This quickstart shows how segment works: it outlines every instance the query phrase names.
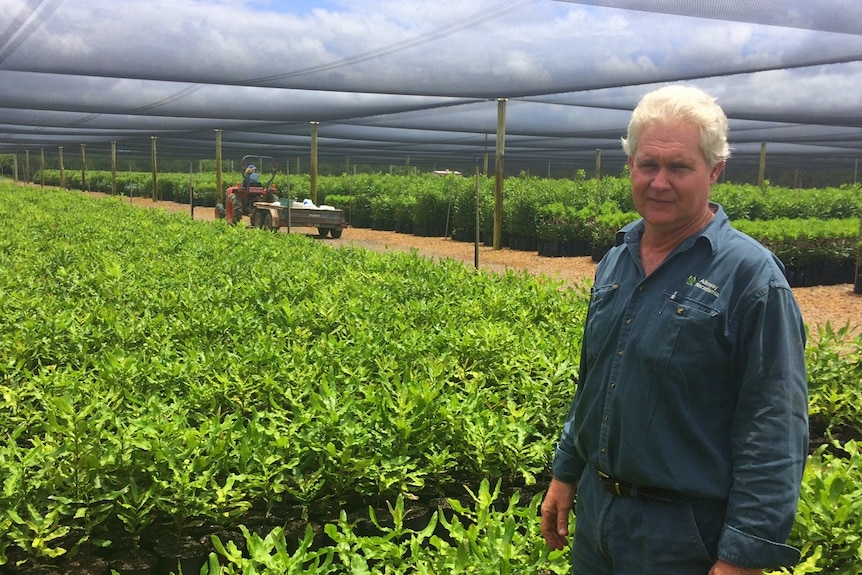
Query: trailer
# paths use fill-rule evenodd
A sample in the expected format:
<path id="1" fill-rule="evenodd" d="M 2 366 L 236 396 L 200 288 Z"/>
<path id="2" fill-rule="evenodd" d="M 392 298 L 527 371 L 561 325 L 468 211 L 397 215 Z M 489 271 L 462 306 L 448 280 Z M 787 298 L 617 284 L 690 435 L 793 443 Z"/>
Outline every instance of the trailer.
<path id="1" fill-rule="evenodd" d="M 251 227 L 273 231 L 277 231 L 284 226 L 289 233 L 292 227 L 316 227 L 320 238 L 328 235 L 336 239 L 341 237 L 343 231 L 348 225 L 346 214 L 343 210 L 328 206 L 317 206 L 308 201 L 302 202 L 291 202 L 290 205 L 285 205 L 286 201 L 282 200 L 278 202 L 254 202 L 251 217 Z"/>

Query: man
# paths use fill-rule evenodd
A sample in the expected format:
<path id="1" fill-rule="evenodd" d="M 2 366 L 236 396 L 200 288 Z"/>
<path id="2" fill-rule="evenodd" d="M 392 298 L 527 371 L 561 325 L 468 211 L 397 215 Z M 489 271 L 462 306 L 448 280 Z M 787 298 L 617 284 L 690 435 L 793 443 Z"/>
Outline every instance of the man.
<path id="1" fill-rule="evenodd" d="M 246 168 L 244 173 L 245 175 L 245 180 L 244 187 L 260 187 L 260 176 L 256 168 L 253 164 L 249 164 Z"/>
<path id="2" fill-rule="evenodd" d="M 799 561 L 799 551 L 784 544 L 793 525 L 807 449 L 807 385 L 804 361 L 805 332 L 799 309 L 783 273 L 783 265 L 759 243 L 731 228 L 722 207 L 709 201 L 709 192 L 729 156 L 726 115 L 710 96 L 692 87 L 670 86 L 646 95 L 634 111 L 623 146 L 628 156 L 634 203 L 642 218 L 618 232 L 615 246 L 598 265 L 584 334 L 578 386 L 555 455 L 552 480 L 542 506 L 542 532 L 548 546 L 558 550 L 567 544 L 569 514 L 577 491 L 576 526 L 572 547 L 573 575 L 754 575 L 766 568 L 791 565 Z"/>

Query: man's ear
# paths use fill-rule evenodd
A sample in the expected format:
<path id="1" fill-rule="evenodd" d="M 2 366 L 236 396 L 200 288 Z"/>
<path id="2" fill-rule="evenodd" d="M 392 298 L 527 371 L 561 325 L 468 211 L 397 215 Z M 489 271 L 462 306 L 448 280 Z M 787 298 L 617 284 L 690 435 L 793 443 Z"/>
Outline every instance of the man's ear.
<path id="1" fill-rule="evenodd" d="M 710 177 L 710 185 L 714 184 L 717 180 L 723 169 L 725 165 L 725 161 L 721 161 L 715 165 L 711 170 Z"/>

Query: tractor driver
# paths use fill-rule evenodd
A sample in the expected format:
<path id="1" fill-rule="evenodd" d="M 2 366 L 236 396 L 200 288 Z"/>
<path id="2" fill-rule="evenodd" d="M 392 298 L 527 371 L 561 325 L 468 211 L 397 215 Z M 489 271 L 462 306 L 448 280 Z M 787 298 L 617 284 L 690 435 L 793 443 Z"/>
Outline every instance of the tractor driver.
<path id="1" fill-rule="evenodd" d="M 260 187 L 260 177 L 255 166 L 253 164 L 249 164 L 245 170 L 244 187 L 247 188 L 254 186 L 255 187 Z"/>

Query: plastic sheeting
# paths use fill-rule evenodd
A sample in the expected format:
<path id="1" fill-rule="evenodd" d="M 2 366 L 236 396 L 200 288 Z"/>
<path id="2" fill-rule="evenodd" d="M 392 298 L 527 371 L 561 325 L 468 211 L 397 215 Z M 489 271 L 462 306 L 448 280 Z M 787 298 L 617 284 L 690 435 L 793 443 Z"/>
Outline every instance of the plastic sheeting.
<path id="1" fill-rule="evenodd" d="M 319 122 L 318 152 L 322 161 L 421 164 L 469 170 L 475 155 L 494 154 L 498 98 L 507 98 L 506 165 L 518 169 L 564 163 L 590 165 L 598 149 L 610 166 L 622 166 L 620 142 L 632 108 L 644 92 L 666 82 L 691 82 L 714 94 L 730 116 L 735 166 L 756 164 L 763 141 L 767 143 L 771 166 L 851 166 L 862 153 L 862 8 L 857 0 L 732 0 L 701 2 L 654 0 L 517 0 L 361 2 L 290 1 L 276 2 L 175 2 L 144 0 L 0 0 L 0 153 L 88 144 L 88 154 L 106 153 L 112 140 L 127 154 L 149 155 L 151 136 L 157 136 L 160 154 L 185 159 L 214 157 L 215 129 L 221 130 L 225 156 L 259 153 L 287 157 L 309 155 L 310 122 Z"/>

